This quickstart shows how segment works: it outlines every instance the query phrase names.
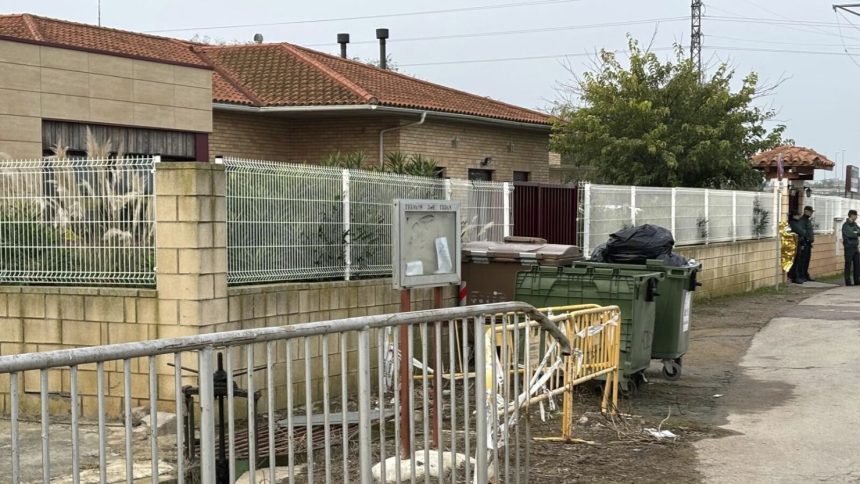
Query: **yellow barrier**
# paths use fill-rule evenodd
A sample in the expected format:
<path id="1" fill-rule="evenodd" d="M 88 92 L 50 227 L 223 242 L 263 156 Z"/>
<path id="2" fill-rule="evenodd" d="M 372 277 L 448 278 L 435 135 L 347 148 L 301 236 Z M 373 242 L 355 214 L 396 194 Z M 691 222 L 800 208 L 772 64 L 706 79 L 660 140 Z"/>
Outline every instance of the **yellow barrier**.
<path id="1" fill-rule="evenodd" d="M 562 315 L 564 319 L 558 322 L 570 340 L 574 349 L 574 354 L 568 358 L 564 376 L 564 388 L 569 389 L 563 395 L 562 439 L 568 440 L 572 439 L 573 423 L 573 388 L 577 385 L 604 375 L 605 379 L 601 404 L 601 411 L 605 413 L 616 411 L 618 398 L 620 350 L 620 309 L 616 306 L 568 312 Z"/>
<path id="2" fill-rule="evenodd" d="M 570 341 L 574 352 L 568 357 L 561 355 L 559 346 L 549 334 L 544 334 L 539 325 L 533 321 L 525 321 L 520 324 L 501 325 L 495 329 L 487 328 L 486 355 L 495 354 L 495 363 L 501 371 L 521 372 L 525 375 L 523 392 L 518 400 L 508 404 L 507 411 L 542 402 L 558 395 L 563 395 L 561 439 L 571 441 L 573 426 L 573 391 L 577 385 L 603 377 L 605 381 L 601 404 L 601 412 L 614 412 L 617 407 L 618 395 L 621 328 L 620 323 L 620 309 L 616 306 L 579 305 L 539 309 L 559 326 Z M 520 355 L 517 346 L 524 345 L 529 350 Z M 495 341 L 489 337 L 490 331 L 496 331 Z"/>
<path id="3" fill-rule="evenodd" d="M 555 307 L 539 309 L 552 321 L 556 323 L 571 343 L 572 355 L 564 356 L 557 341 L 536 322 L 518 313 L 505 314 L 487 318 L 483 339 L 473 343 L 483 346 L 483 359 L 474 363 L 484 366 L 485 381 L 476 383 L 485 387 L 488 408 L 492 410 L 488 416 L 488 428 L 493 430 L 493 436 L 505 434 L 519 420 L 521 411 L 534 404 L 541 404 L 559 395 L 563 395 L 561 440 L 572 441 L 573 421 L 573 393 L 576 386 L 601 377 L 605 379 L 600 410 L 605 413 L 616 411 L 618 399 L 620 347 L 620 309 L 616 306 L 603 307 L 592 304 L 581 305 Z M 468 371 L 460 357 L 459 339 L 456 345 L 457 363 L 438 372 L 413 358 L 414 371 L 426 372 L 430 379 L 454 380 L 475 378 L 477 373 Z M 459 338 L 459 329 L 453 336 Z"/>

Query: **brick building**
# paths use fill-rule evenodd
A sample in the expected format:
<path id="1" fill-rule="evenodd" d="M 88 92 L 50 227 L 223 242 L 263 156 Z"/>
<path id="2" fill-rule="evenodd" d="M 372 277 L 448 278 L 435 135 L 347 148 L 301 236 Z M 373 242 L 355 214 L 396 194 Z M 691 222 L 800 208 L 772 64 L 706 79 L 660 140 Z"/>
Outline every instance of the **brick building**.
<path id="1" fill-rule="evenodd" d="M 0 16 L 0 151 L 18 159 L 46 155 L 54 143 L 62 140 L 74 154 L 83 150 L 85 127 L 91 127 L 100 137 L 123 141 L 127 153 L 156 154 L 175 160 L 205 160 L 221 155 L 295 162 L 317 163 L 331 153 L 364 152 L 368 166 L 380 163 L 380 153 L 398 152 L 422 154 L 434 159 L 448 177 L 477 179 L 547 181 L 549 120 L 545 114 L 419 80 L 411 77 L 285 43 L 224 46 L 213 46 L 21 14 Z"/>

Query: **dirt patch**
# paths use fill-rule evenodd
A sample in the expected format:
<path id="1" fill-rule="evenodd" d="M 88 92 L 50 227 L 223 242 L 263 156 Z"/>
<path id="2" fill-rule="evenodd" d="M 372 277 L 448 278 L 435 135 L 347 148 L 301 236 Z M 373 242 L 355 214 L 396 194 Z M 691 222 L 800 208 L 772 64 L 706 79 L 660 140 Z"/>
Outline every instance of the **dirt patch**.
<path id="1" fill-rule="evenodd" d="M 749 295 L 698 302 L 694 305 L 689 353 L 683 359 L 683 377 L 677 382 L 668 382 L 660 376 L 660 363 L 656 363 L 645 373 L 648 381 L 637 396 L 622 399 L 619 405 L 621 413 L 629 416 L 622 419 L 609 419 L 595 412 L 600 402 L 593 392 L 579 392 L 577 402 L 578 417 L 587 417 L 576 424 L 575 437 L 592 443 L 532 442 L 531 482 L 575 483 L 588 482 L 700 482 L 702 477 L 696 472 L 696 455 L 692 443 L 703 438 L 718 438 L 732 433 L 720 428 L 730 412 L 758 412 L 792 399 L 792 387 L 788 384 L 748 383 L 738 365 L 755 335 L 770 319 L 795 311 L 799 302 L 821 290 L 791 286 L 778 292 L 767 290 Z M 559 435 L 561 423 L 556 419 L 544 423 L 534 419 L 532 435 Z M 658 428 L 676 433 L 677 439 L 658 440 L 646 434 L 643 428 Z"/>

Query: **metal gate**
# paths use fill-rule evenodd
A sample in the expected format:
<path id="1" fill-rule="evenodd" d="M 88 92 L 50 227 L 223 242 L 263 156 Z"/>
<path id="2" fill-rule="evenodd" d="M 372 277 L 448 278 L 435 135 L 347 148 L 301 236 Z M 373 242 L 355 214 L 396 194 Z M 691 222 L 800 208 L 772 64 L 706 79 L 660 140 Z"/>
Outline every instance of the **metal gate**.
<path id="1" fill-rule="evenodd" d="M 500 344 L 493 334 L 518 335 L 523 327 L 537 328 L 536 337 L 558 348 L 557 369 L 573 350 L 570 340 L 556 324 L 529 305 L 514 302 L 354 318 L 132 343 L 0 357 L 0 390 L 8 395 L 11 460 L 8 482 L 50 481 L 68 475 L 74 483 L 98 479 L 105 483 L 109 458 L 116 461 L 126 482 L 172 478 L 180 482 L 235 483 L 241 457 L 252 477 L 264 472 L 269 482 L 275 482 L 277 466 L 288 466 L 290 482 L 342 482 L 371 483 L 381 474 L 387 482 L 413 481 L 417 465 L 450 469 L 446 479 L 471 482 L 528 482 L 529 406 L 547 397 L 531 393 L 540 386 L 527 383 L 535 370 L 528 350 L 520 362 L 521 348 L 533 347 L 529 332 Z M 159 411 L 169 410 L 177 415 L 175 438 L 160 439 L 156 428 Z M 131 417 L 135 406 L 148 406 L 152 423 L 149 432 L 138 433 Z M 82 417 L 88 405 L 97 405 L 98 429 L 86 431 L 94 440 L 83 440 Z M 107 417 L 115 403 L 124 420 L 120 427 L 108 426 Z M 40 445 L 22 446 L 23 435 L 34 435 L 34 426 L 41 435 Z M 166 456 L 177 464 L 167 477 L 161 470 Z M 63 398 L 56 398 L 54 385 L 62 386 Z M 21 417 L 34 411 L 36 424 Z M 407 328 L 406 342 L 399 337 L 399 328 Z M 576 348 L 577 362 L 589 360 Z M 152 471 L 137 478 L 141 466 Z M 29 464 L 23 465 L 22 452 L 29 454 Z M 432 481 L 444 482 L 441 471 Z M 71 449 L 60 446 L 69 439 Z"/>
<path id="2" fill-rule="evenodd" d="M 535 183 L 521 182 L 515 183 L 514 198 L 514 235 L 521 236 L 537 237 L 545 239 L 550 243 L 576 245 L 577 239 L 578 189 L 575 185 L 558 185 Z"/>

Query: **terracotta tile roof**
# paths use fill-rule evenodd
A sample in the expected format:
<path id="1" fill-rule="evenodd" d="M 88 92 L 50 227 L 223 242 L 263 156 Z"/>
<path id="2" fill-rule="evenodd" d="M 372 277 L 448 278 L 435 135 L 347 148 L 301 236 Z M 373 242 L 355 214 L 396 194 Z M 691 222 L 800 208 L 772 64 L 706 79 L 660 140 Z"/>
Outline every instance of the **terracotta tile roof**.
<path id="1" fill-rule="evenodd" d="M 290 54 L 287 46 L 280 44 L 262 44 L 260 45 L 209 47 L 197 49 L 215 66 L 250 98 L 256 98 L 257 102 L 250 103 L 261 106 L 299 106 L 361 104 L 368 102 L 353 89 L 300 58 Z M 213 89 L 213 97 L 216 102 L 229 102 L 229 96 L 217 89 Z"/>
<path id="2" fill-rule="evenodd" d="M 397 107 L 467 115 L 543 125 L 548 125 L 550 117 L 545 114 L 428 82 L 401 74 L 289 44 L 260 44 L 225 46 L 210 46 L 185 41 L 22 14 L 0 16 L 0 38 L 184 65 L 213 69 L 213 101 L 261 107 L 377 104 L 381 106 Z"/>
<path id="3" fill-rule="evenodd" d="M 549 117 L 544 114 L 427 82 L 394 72 L 384 70 L 359 62 L 344 59 L 286 43 L 275 44 L 199 47 L 195 49 L 213 64 L 217 70 L 245 93 L 245 99 L 237 99 L 233 90 L 221 90 L 226 84 L 213 85 L 213 96 L 216 102 L 250 104 L 264 107 L 373 104 L 462 114 L 540 124 L 547 124 Z M 248 97 L 255 97 L 259 102 L 250 101 Z"/>
<path id="4" fill-rule="evenodd" d="M 781 154 L 784 167 L 811 167 L 818 169 L 832 170 L 835 164 L 825 156 L 809 148 L 798 146 L 789 145 L 785 145 L 759 153 L 753 156 L 750 161 L 755 168 L 776 167 Z"/>
<path id="5" fill-rule="evenodd" d="M 174 39 L 53 19 L 25 14 L 0 15 L 0 38 L 10 39 L 35 43 L 97 52 L 168 63 L 208 68 L 207 64 L 191 51 L 191 43 Z"/>
<path id="6" fill-rule="evenodd" d="M 545 114 L 428 82 L 395 72 L 383 70 L 360 62 L 348 60 L 300 47 L 294 47 L 297 51 L 301 51 L 314 61 L 360 86 L 375 97 L 381 105 L 431 110 L 543 124 L 548 123 L 549 117 Z"/>

